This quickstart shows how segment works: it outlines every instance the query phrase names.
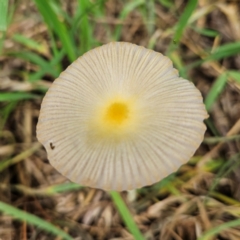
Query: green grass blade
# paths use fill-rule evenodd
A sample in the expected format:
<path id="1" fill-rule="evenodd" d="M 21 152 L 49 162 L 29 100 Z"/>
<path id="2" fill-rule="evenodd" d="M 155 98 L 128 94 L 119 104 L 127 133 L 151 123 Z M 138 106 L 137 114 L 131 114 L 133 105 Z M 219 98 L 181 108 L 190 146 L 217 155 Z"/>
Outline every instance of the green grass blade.
<path id="1" fill-rule="evenodd" d="M 49 64 L 47 61 L 47 66 L 48 70 L 46 72 L 46 69 L 42 68 L 39 71 L 32 73 L 29 74 L 27 80 L 31 82 L 35 82 L 40 79 L 47 73 L 51 75 L 55 78 L 59 76 L 62 71 L 62 68 L 61 61 L 65 54 L 65 50 L 63 49 L 62 49 L 58 52 L 56 52 L 53 58 L 50 62 Z"/>
<path id="2" fill-rule="evenodd" d="M 175 42 L 179 42 L 185 29 L 187 25 L 188 21 L 196 7 L 198 2 L 197 0 L 190 0 L 185 8 L 183 13 L 180 18 L 178 22 L 174 36 L 174 38 L 173 38 Z"/>
<path id="3" fill-rule="evenodd" d="M 218 136 L 220 136 L 220 134 L 217 129 L 213 122 L 212 118 L 211 120 L 211 115 L 209 118 L 204 121 L 208 128 L 213 134 L 213 135 Z"/>
<path id="4" fill-rule="evenodd" d="M 0 31 L 6 31 L 7 29 L 7 20 L 8 4 L 8 0 L 1 0 L 0 3 Z"/>
<path id="5" fill-rule="evenodd" d="M 221 232 L 232 227 L 235 227 L 240 226 L 240 219 L 236 219 L 238 220 L 235 220 L 228 222 L 225 223 L 211 229 L 206 232 L 199 238 L 197 239 L 200 240 L 208 240 L 212 239 L 213 236 L 215 236 Z"/>
<path id="6" fill-rule="evenodd" d="M 64 11 L 63 6 L 62 8 L 62 4 L 60 4 L 59 0 L 51 0 L 50 2 L 49 0 L 49 5 L 50 3 L 51 7 L 54 11 L 58 17 L 63 19 L 69 24 L 73 23 L 72 22 L 72 19 L 68 12 L 69 11 Z"/>
<path id="7" fill-rule="evenodd" d="M 32 52 L 20 52 L 16 53 L 10 54 L 13 55 L 16 57 L 23 59 L 27 61 L 29 61 L 43 68 L 44 69 L 48 68 L 49 64 L 49 63 L 37 54 L 36 54 Z"/>
<path id="8" fill-rule="evenodd" d="M 7 215 L 9 215 L 13 217 L 15 219 L 22 221 L 26 221 L 28 224 L 36 226 L 36 227 L 41 229 L 52 234 L 62 238 L 63 239 L 68 240 L 72 240 L 73 238 L 65 232 L 60 229 L 56 227 L 50 223 L 34 215 L 21 210 L 11 206 L 11 205 L 1 202 L 0 203 L 0 211 Z"/>
<path id="9" fill-rule="evenodd" d="M 0 115 L 0 134 L 2 130 L 5 125 L 6 122 L 9 116 L 16 106 L 18 102 L 16 101 L 12 101 L 11 99 L 11 103 L 10 101 L 6 106 L 2 107 L 1 106 Z M 1 160 L 0 164 L 0 166 L 2 162 Z"/>
<path id="10" fill-rule="evenodd" d="M 172 0 L 159 0 L 159 1 L 161 4 L 162 5 L 167 8 L 169 9 L 173 7 L 174 6 L 174 2 L 173 4 Z"/>
<path id="11" fill-rule="evenodd" d="M 144 0 L 136 0 L 131 2 L 130 2 L 125 5 L 121 13 L 120 14 L 119 20 L 124 20 L 129 13 L 138 7 L 146 3 L 145 2 Z M 118 41 L 120 38 L 121 33 L 122 25 L 118 25 L 115 30 L 114 34 L 113 35 L 113 39 L 114 41 Z"/>
<path id="12" fill-rule="evenodd" d="M 175 67 L 176 65 L 176 67 L 179 72 L 179 76 L 180 76 L 186 79 L 190 80 L 187 74 L 186 70 L 184 66 L 184 64 L 182 60 L 180 55 L 176 52 L 178 51 L 174 51 L 170 53 L 169 56 L 171 59 L 174 65 Z"/>
<path id="13" fill-rule="evenodd" d="M 44 73 L 47 73 L 53 76 L 53 77 L 57 77 L 59 75 L 59 71 L 57 70 L 55 65 L 50 64 L 49 61 L 46 60 L 39 55 L 32 52 L 19 52 L 17 53 L 13 53 L 9 54 L 12 55 L 18 58 L 20 58 L 35 64 L 41 68 L 40 70 Z M 30 80 L 34 80 L 36 79 L 32 79 Z"/>
<path id="14" fill-rule="evenodd" d="M 147 13 L 148 17 L 147 15 L 147 23 L 149 24 L 146 24 L 148 29 L 149 34 L 152 35 L 154 31 L 155 25 L 155 4 L 154 0 L 148 0 L 147 2 L 146 0 Z"/>
<path id="15" fill-rule="evenodd" d="M 24 100 L 30 99 L 34 99 L 38 98 L 38 96 L 33 94 L 22 92 L 10 92 L 8 93 L 0 93 L 0 102 L 8 102 Z"/>
<path id="16" fill-rule="evenodd" d="M 176 49 L 178 45 L 184 31 L 188 23 L 188 21 L 196 7 L 198 2 L 198 0 L 189 0 L 185 8 L 183 13 L 180 18 L 176 26 L 176 28 L 175 33 L 173 37 L 173 41 L 171 43 L 167 52 L 171 52 L 175 47 Z"/>
<path id="17" fill-rule="evenodd" d="M 41 79 L 42 79 L 46 72 L 41 69 L 39 71 L 32 73 L 31 73 L 26 77 L 29 82 L 35 82 Z"/>
<path id="18" fill-rule="evenodd" d="M 62 45 L 66 52 L 68 57 L 69 61 L 74 61 L 77 57 L 75 50 L 75 47 L 74 42 L 71 36 L 67 30 L 67 28 L 63 22 L 59 19 L 57 15 L 52 8 L 50 3 L 46 0 L 34 0 L 37 6 L 45 21 L 49 28 L 50 29 L 58 36 L 61 41 Z"/>
<path id="19" fill-rule="evenodd" d="M 212 106 L 216 100 L 223 90 L 227 82 L 227 74 L 225 73 L 221 75 L 220 75 L 214 83 L 207 96 L 206 95 L 205 103 L 207 111 L 210 111 Z"/>
<path id="20" fill-rule="evenodd" d="M 6 37 L 6 32 L 5 31 L 3 32 L 0 31 L 0 55 L 2 55 L 3 49 L 4 41 Z"/>
<path id="21" fill-rule="evenodd" d="M 215 50 L 214 51 L 211 55 L 204 60 L 205 61 L 214 60 L 218 60 L 224 58 L 240 53 L 240 40 L 239 42 L 231 43 L 223 45 L 219 47 Z"/>
<path id="22" fill-rule="evenodd" d="M 43 54 L 47 52 L 47 49 L 42 45 L 38 43 L 34 40 L 26 37 L 24 35 L 18 34 L 14 34 L 12 38 L 12 39 L 21 44 L 32 50 L 36 51 L 41 54 Z"/>
<path id="23" fill-rule="evenodd" d="M 219 35 L 220 34 L 216 31 L 211 29 L 201 28 L 199 28 L 195 26 L 193 27 L 191 27 L 194 31 L 204 36 L 211 37 L 215 37 Z"/>
<path id="24" fill-rule="evenodd" d="M 92 13 L 94 17 L 105 16 L 105 12 L 104 14 L 105 9 L 104 4 L 107 1 L 105 0 L 99 0 L 96 2 L 92 3 L 88 0 L 88 8 L 85 8 L 85 11 L 82 11 L 82 9 L 78 8 L 72 20 L 71 32 L 72 36 L 78 31 L 79 21 L 81 24 L 81 21 L 84 16 L 84 15 L 88 15 L 91 13 Z M 78 0 L 79 2 L 81 1 L 79 0 Z"/>
<path id="25" fill-rule="evenodd" d="M 221 166 L 218 170 L 213 182 L 211 185 L 209 190 L 207 194 L 209 196 L 216 188 L 222 178 L 227 176 L 235 169 L 240 165 L 240 162 L 238 160 L 240 156 L 240 154 L 236 154 L 227 161 L 225 161 L 223 159 Z M 218 161 L 220 162 L 219 159 Z"/>
<path id="26" fill-rule="evenodd" d="M 87 11 L 88 13 L 90 8 L 90 4 L 89 0 L 78 0 L 79 10 L 79 15 L 81 15 L 80 30 L 80 55 L 84 54 L 86 52 L 92 48 L 92 42 L 93 38 L 92 34 L 93 32 L 92 25 L 89 20 L 88 15 L 90 14 L 86 14 Z"/>
<path id="27" fill-rule="evenodd" d="M 238 83 L 240 83 L 240 72 L 239 71 L 229 70 L 231 71 L 227 71 L 227 73 L 232 79 L 233 77 L 233 81 L 234 80 Z"/>
<path id="28" fill-rule="evenodd" d="M 9 5 L 7 11 L 5 8 L 6 12 L 7 16 L 6 15 L 7 19 L 7 25 L 12 21 L 13 15 L 14 15 L 17 4 L 11 4 Z M 6 37 L 6 31 L 2 31 L 2 33 L 0 29 L 0 54 L 1 56 L 4 49 L 4 41 Z M 4 11 L 4 7 L 3 6 L 5 1 L 8 5 L 8 0 L 0 0 L 0 18 L 4 16 L 1 11 Z"/>
<path id="29" fill-rule="evenodd" d="M 69 183 L 60 184 L 52 186 L 46 188 L 46 193 L 49 194 L 53 194 L 65 192 L 69 191 L 73 191 L 78 190 L 82 188 L 82 186 L 76 183 L 69 182 Z"/>
<path id="30" fill-rule="evenodd" d="M 118 192 L 113 191 L 111 192 L 110 192 L 112 199 L 113 199 L 116 206 L 125 223 L 129 230 L 133 235 L 136 240 L 143 240 L 145 239 L 138 228 L 136 224 L 122 198 Z"/>
<path id="31" fill-rule="evenodd" d="M 220 46 L 211 53 L 205 59 L 196 61 L 191 64 L 190 64 L 185 68 L 189 69 L 193 68 L 202 64 L 208 61 L 214 61 L 219 60 L 223 58 L 227 58 L 228 57 L 233 56 L 240 53 L 240 41 L 232 43 L 231 43 Z"/>

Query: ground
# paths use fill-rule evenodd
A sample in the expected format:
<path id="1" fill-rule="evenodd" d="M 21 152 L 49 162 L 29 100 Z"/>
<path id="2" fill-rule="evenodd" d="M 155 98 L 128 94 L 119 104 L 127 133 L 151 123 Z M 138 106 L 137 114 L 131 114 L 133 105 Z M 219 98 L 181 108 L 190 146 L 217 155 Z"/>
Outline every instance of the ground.
<path id="1" fill-rule="evenodd" d="M 240 109 L 240 1 L 206 0 L 192 1 L 176 0 L 122 1 L 118 0 L 98 1 L 68 1 L 13 0 L 9 2 L 7 31 L 0 32 L 0 178 L 0 240 L 19 239 L 67 239 L 85 240 L 96 239 L 133 239 L 135 228 L 130 226 L 132 218 L 146 240 L 193 240 L 198 239 L 235 240 L 240 239 L 240 219 L 239 155 Z M 152 186 L 115 195 L 112 193 L 80 186 L 69 181 L 55 170 L 48 162 L 46 151 L 36 139 L 36 127 L 42 98 L 54 79 L 75 59 L 88 50 L 114 40 L 129 42 L 147 47 L 170 57 L 181 76 L 193 82 L 202 94 L 209 116 L 206 121 L 207 129 L 203 142 L 189 162 L 181 167 L 177 173 Z M 123 212 L 120 195 L 129 209 Z M 127 216 L 128 210 L 132 215 L 124 218 L 121 214 Z M 23 211 L 30 214 L 24 216 Z"/>

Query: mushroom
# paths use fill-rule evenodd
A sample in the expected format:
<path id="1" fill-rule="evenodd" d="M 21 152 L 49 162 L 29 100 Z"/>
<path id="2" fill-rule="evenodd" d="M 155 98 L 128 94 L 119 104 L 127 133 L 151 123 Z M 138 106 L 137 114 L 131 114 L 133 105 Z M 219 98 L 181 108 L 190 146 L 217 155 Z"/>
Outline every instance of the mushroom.
<path id="1" fill-rule="evenodd" d="M 159 181 L 176 170 L 192 156 L 202 141 L 206 128 L 203 122 L 207 115 L 200 91 L 192 83 L 178 76 L 178 72 L 173 68 L 172 63 L 168 58 L 157 52 L 130 43 L 118 42 L 113 42 L 92 50 L 77 59 L 55 80 L 44 97 L 41 107 L 39 119 L 37 126 L 37 138 L 44 146 L 47 152 L 50 163 L 63 175 L 72 181 L 82 185 L 107 190 L 115 190 L 119 191 L 135 189 L 152 184 Z"/>

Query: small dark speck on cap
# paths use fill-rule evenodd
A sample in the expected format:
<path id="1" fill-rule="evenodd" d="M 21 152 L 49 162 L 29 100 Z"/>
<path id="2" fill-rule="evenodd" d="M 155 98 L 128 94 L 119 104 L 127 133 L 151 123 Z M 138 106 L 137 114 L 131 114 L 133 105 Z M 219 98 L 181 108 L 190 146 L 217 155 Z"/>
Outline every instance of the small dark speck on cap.
<path id="1" fill-rule="evenodd" d="M 55 147 L 52 142 L 50 142 L 50 146 L 52 150 L 55 148 Z"/>

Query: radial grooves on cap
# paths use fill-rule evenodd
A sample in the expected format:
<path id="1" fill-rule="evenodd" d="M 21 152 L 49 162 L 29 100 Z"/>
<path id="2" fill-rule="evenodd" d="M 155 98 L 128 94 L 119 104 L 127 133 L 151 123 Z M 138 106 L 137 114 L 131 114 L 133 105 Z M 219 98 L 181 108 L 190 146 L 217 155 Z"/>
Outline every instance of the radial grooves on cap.
<path id="1" fill-rule="evenodd" d="M 141 164 L 145 165 L 148 170 L 149 171 L 145 173 L 150 173 L 148 172 L 152 173 L 147 176 L 150 176 L 152 178 L 151 182 L 152 182 L 156 181 L 157 177 L 157 176 L 161 175 L 162 169 L 160 171 L 159 164 L 156 160 L 158 160 L 152 156 L 154 155 L 149 151 L 145 151 L 146 146 L 148 149 L 152 149 L 150 148 L 149 147 L 149 143 L 148 143 L 143 140 L 140 146 L 136 147 L 138 154 L 139 158 L 138 156 L 139 162 L 141 159 Z M 144 146 L 145 148 L 143 148 Z"/>
<path id="2" fill-rule="evenodd" d="M 148 159 L 144 161 L 143 160 L 143 156 L 138 152 L 141 152 L 141 149 L 137 147 L 133 147 L 132 145 L 132 152 L 135 151 L 135 153 L 136 157 L 134 158 L 135 164 L 140 164 L 141 164 L 141 168 L 139 169 L 140 173 L 135 177 L 140 176 L 141 176 L 140 180 L 142 180 L 141 185 L 145 183 L 148 185 L 149 185 L 154 181 L 151 174 L 148 173 L 152 172 L 151 173 L 153 172 L 153 168 L 151 168 L 151 167 L 153 163 L 151 161 L 147 161 L 151 159 Z M 142 160 L 141 163 L 140 162 L 140 160 Z"/>
<path id="3" fill-rule="evenodd" d="M 79 58 L 64 71 L 55 81 L 44 98 L 37 127 L 37 136 L 46 148 L 50 162 L 55 168 L 71 180 L 83 185 L 110 190 L 128 190 L 152 184 L 178 169 L 180 165 L 187 162 L 201 143 L 206 128 L 203 121 L 207 116 L 200 92 L 195 88 L 193 84 L 179 77 L 170 60 L 161 54 L 129 43 L 111 43 L 90 51 Z M 102 122 L 104 109 L 116 101 L 124 101 L 132 112 L 125 120 L 129 121 L 130 115 L 135 117 L 129 126 L 105 135 L 101 132 L 104 127 Z M 55 146 L 52 150 L 50 143 Z"/>
<path id="4" fill-rule="evenodd" d="M 150 173 L 151 171 L 151 175 L 153 175 L 155 179 L 155 181 L 159 179 L 159 176 L 166 176 L 168 172 L 169 174 L 171 171 L 166 168 L 166 165 L 164 161 L 162 162 L 156 161 L 159 160 L 155 157 L 154 156 L 153 152 L 150 151 L 152 147 L 151 148 L 151 143 L 148 139 L 141 137 L 141 144 L 138 145 L 137 148 L 140 152 L 139 154 L 140 158 L 139 161 L 144 162 L 144 160 L 147 164 L 151 163 L 152 167 Z M 164 167 L 164 172 L 162 168 Z M 148 151 L 144 150 L 147 149 L 148 149 Z M 164 166 L 162 166 L 163 164 Z"/>
<path id="5" fill-rule="evenodd" d="M 125 144 L 127 150 L 128 156 L 127 158 L 131 168 L 133 178 L 132 180 L 128 179 L 129 182 L 133 182 L 134 186 L 134 187 L 138 187 L 142 185 L 145 181 L 144 178 L 146 176 L 142 175 L 141 167 L 142 167 L 140 160 L 136 155 L 136 152 L 133 151 L 135 150 L 134 147 L 132 145 L 131 141 L 129 142 L 127 142 L 126 145 Z M 129 189 L 129 186 L 128 187 Z"/>

